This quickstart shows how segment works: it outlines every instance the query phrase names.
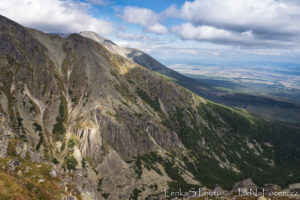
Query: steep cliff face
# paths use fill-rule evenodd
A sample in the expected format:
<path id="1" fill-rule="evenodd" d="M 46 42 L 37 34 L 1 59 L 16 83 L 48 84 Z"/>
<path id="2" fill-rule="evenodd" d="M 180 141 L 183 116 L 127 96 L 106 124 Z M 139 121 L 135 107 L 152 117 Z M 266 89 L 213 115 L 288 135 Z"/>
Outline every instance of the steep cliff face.
<path id="1" fill-rule="evenodd" d="M 74 171 L 78 179 L 74 180 L 83 198 L 97 198 L 101 196 L 111 199 L 145 198 L 150 195 L 159 195 L 164 192 L 164 188 L 172 190 L 200 185 L 213 187 L 217 184 L 227 188 L 231 187 L 232 183 L 251 176 L 257 184 L 271 182 L 286 184 L 299 178 L 299 130 L 279 126 L 256 118 L 243 111 L 216 104 L 206 100 L 151 71 L 117 54 L 113 54 L 99 43 L 76 34 L 63 38 L 23 27 L 1 16 L 0 18 L 0 112 L 8 117 L 11 129 L 15 131 L 17 136 L 23 143 L 34 147 L 34 152 L 41 156 L 39 162 L 54 162 L 57 169 L 64 169 L 68 172 Z M 103 40 L 103 42 L 113 45 L 113 43 Z M 274 173 L 283 172 L 279 175 Z"/>

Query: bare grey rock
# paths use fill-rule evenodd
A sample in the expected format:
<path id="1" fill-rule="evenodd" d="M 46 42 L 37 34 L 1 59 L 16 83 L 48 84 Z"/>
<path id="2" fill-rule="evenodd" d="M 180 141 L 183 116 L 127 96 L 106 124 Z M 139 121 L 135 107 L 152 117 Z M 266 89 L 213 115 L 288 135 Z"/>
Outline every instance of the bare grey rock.
<path id="1" fill-rule="evenodd" d="M 122 56 L 146 68 L 169 76 L 174 78 L 183 76 L 178 73 L 166 67 L 160 63 L 152 57 L 144 52 L 138 49 L 134 48 L 127 48 L 121 47 L 117 45 L 111 41 L 93 32 L 89 31 L 85 31 L 80 33 L 80 35 L 84 37 L 89 38 L 97 42 L 107 48 L 111 53 Z"/>
<path id="2" fill-rule="evenodd" d="M 16 147 L 15 146 L 15 151 L 17 155 L 20 155 L 23 150 L 24 143 L 20 141 L 18 141 Z M 22 157 L 22 158 L 26 158 L 24 157 L 26 156 Z"/>
<path id="3" fill-rule="evenodd" d="M 253 180 L 249 178 L 247 179 L 246 179 L 242 181 L 234 183 L 232 190 L 232 192 L 240 192 L 238 191 L 245 192 L 250 190 L 248 189 L 252 189 L 254 190 L 258 188 L 258 186 L 252 181 Z"/>
<path id="4" fill-rule="evenodd" d="M 293 183 L 295 184 L 290 184 L 288 188 L 289 188 L 290 191 L 296 192 L 300 192 L 300 183 Z"/>
<path id="5" fill-rule="evenodd" d="M 6 115 L 0 112 L 0 135 L 6 136 L 10 137 L 14 135 L 14 134 L 12 130 L 9 126 L 8 124 L 8 120 Z"/>
<path id="6" fill-rule="evenodd" d="M 52 177 L 56 177 L 57 175 L 56 170 L 55 169 L 51 169 L 50 174 Z"/>
<path id="7" fill-rule="evenodd" d="M 44 157 L 42 153 L 30 150 L 27 152 L 29 152 L 30 158 L 32 162 L 38 162 L 36 163 L 42 162 Z"/>
<path id="8" fill-rule="evenodd" d="M 270 192 L 276 192 L 281 191 L 281 187 L 280 186 L 275 184 L 269 184 L 271 183 L 267 184 L 264 184 L 264 187 L 263 187 L 265 191 Z"/>
<path id="9" fill-rule="evenodd" d="M 6 137 L 0 135 L 0 158 L 5 158 L 7 155 L 7 150 L 9 139 Z"/>
<path id="10" fill-rule="evenodd" d="M 7 116 L 0 112 L 0 158 L 5 158 L 7 155 L 7 148 L 9 143 L 9 139 L 13 136 L 13 133 L 11 129 L 8 125 Z"/>
<path id="11" fill-rule="evenodd" d="M 223 188 L 218 185 L 217 184 L 214 190 L 214 192 L 216 192 L 218 194 L 225 194 L 227 191 L 223 189 Z"/>
<path id="12" fill-rule="evenodd" d="M 76 200 L 76 197 L 75 197 L 71 195 L 67 195 L 67 196 L 62 197 L 62 200 Z"/>
<path id="13" fill-rule="evenodd" d="M 17 168 L 20 167 L 21 163 L 20 162 L 17 158 L 10 160 L 8 164 L 9 168 L 9 170 L 13 171 Z"/>

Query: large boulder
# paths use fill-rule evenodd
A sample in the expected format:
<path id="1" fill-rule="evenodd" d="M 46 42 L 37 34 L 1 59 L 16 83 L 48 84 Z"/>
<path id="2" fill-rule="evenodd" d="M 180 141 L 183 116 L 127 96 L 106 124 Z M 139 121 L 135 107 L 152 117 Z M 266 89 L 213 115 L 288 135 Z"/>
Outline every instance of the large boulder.
<path id="1" fill-rule="evenodd" d="M 293 183 L 295 184 L 290 184 L 289 187 L 289 191 L 294 192 L 300 192 L 300 183 Z"/>
<path id="2" fill-rule="evenodd" d="M 232 190 L 232 192 L 244 193 L 250 190 L 250 189 L 255 190 L 259 187 L 252 181 L 253 180 L 249 178 L 247 179 L 246 179 L 242 181 L 234 183 Z"/>
<path id="3" fill-rule="evenodd" d="M 275 184 L 269 184 L 271 183 L 267 184 L 264 184 L 264 186 L 263 188 L 266 192 L 270 193 L 271 192 L 277 192 L 281 191 L 281 187 L 280 186 Z"/>

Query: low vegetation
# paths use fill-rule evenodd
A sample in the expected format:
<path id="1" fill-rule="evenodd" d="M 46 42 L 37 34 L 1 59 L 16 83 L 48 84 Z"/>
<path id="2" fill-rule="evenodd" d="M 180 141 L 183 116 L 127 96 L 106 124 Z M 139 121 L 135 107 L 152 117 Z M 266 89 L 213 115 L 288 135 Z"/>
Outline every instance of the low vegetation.
<path id="1" fill-rule="evenodd" d="M 21 165 L 13 171 L 12 170 L 9 174 L 5 169 L 9 168 L 7 163 L 12 159 L 10 157 L 5 159 L 0 159 L 0 200 L 10 200 L 14 199 L 19 200 L 40 200 L 57 199 L 61 199 L 61 195 L 66 195 L 64 191 L 59 187 L 59 178 L 54 178 L 49 175 L 49 166 L 42 164 L 36 164 L 29 161 L 21 160 Z"/>
<path id="2" fill-rule="evenodd" d="M 64 135 L 66 131 L 66 126 L 65 128 L 68 118 L 68 114 L 67 103 L 64 97 L 62 95 L 61 97 L 61 101 L 59 107 L 59 114 L 56 118 L 56 125 L 55 123 L 52 132 L 53 134 L 59 136 Z"/>
<path id="3" fill-rule="evenodd" d="M 149 96 L 148 97 L 147 93 L 139 88 L 137 88 L 136 91 L 138 95 L 139 95 L 141 99 L 145 101 L 147 104 L 151 106 L 154 111 L 160 111 L 160 106 L 158 97 L 155 97 L 154 100 Z"/>

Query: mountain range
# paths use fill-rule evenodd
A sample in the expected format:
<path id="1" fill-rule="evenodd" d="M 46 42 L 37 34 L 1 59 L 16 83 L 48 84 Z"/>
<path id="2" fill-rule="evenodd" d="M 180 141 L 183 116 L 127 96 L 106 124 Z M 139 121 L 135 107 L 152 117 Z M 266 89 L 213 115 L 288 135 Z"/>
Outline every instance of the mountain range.
<path id="1" fill-rule="evenodd" d="M 0 140 L 0 176 L 1 199 L 20 195 L 27 199 L 57 199 L 59 195 L 72 195 L 79 199 L 142 199 L 163 196 L 165 192 L 169 192 L 204 186 L 210 188 L 219 186 L 229 191 L 235 182 L 250 178 L 259 186 L 268 183 L 274 183 L 283 187 L 300 180 L 300 138 L 299 129 L 255 116 L 243 109 L 231 107 L 213 102 L 212 95 L 226 102 L 227 95 L 221 97 L 207 90 L 207 86 L 167 68 L 153 58 L 139 50 L 119 47 L 114 43 L 91 32 L 84 32 L 63 37 L 47 34 L 40 31 L 24 27 L 0 15 Z M 204 94 L 211 95 L 211 101 Z M 13 189 L 8 183 L 15 184 Z M 33 192 L 34 187 L 39 192 Z"/>
<path id="2" fill-rule="evenodd" d="M 215 85 L 199 80 L 185 76 L 173 70 L 168 68 L 147 54 L 140 50 L 132 48 L 124 48 L 119 46 L 107 39 L 102 37 L 95 33 L 86 31 L 79 34 L 96 41 L 108 49 L 111 53 L 123 56 L 124 57 L 146 68 L 164 75 L 171 80 L 205 98 L 218 103 L 247 110 L 252 113 L 259 116 L 270 120 L 283 121 L 289 123 L 293 126 L 299 126 L 300 112 L 300 106 L 299 102 L 288 100 L 287 99 L 270 97 L 258 95 L 253 95 L 241 93 L 227 92 L 215 88 Z M 61 35 L 65 37 L 65 34 Z"/>

